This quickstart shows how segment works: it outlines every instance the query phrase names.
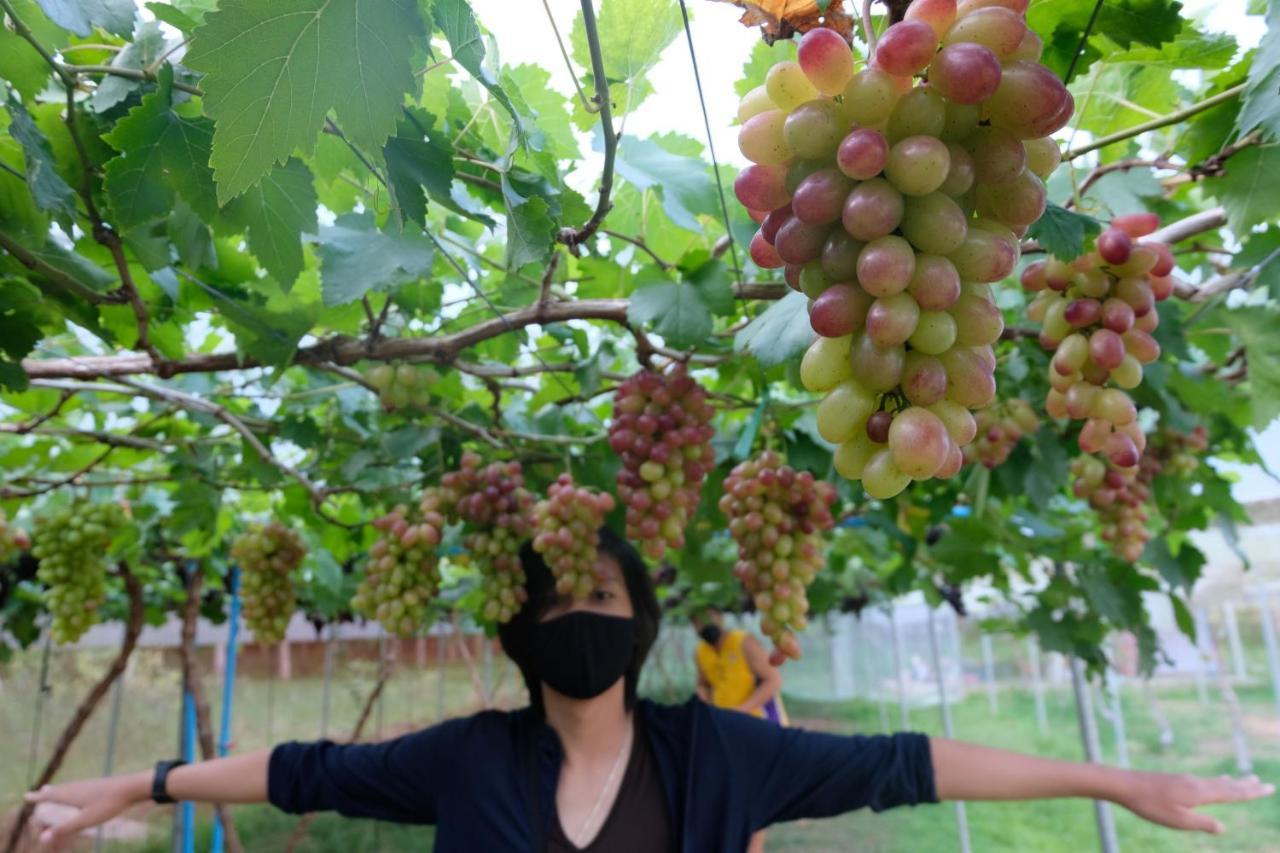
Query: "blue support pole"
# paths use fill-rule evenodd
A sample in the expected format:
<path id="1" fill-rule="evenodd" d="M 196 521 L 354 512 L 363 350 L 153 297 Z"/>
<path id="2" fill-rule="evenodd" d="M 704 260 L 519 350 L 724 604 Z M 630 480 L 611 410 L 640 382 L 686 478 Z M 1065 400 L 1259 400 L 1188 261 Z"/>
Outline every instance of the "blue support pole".
<path id="1" fill-rule="evenodd" d="M 183 703 L 183 734 L 182 757 L 185 761 L 192 762 L 196 760 L 196 709 L 192 694 L 184 686 Z M 195 807 L 193 802 L 185 801 L 180 804 L 180 848 L 183 853 L 195 853 L 194 835 Z"/>
<path id="2" fill-rule="evenodd" d="M 229 579 L 230 597 L 231 595 L 228 620 L 229 630 L 228 634 L 219 738 L 217 745 L 217 756 L 222 757 L 228 753 L 231 736 L 231 726 L 238 645 L 238 639 L 240 615 L 239 582 L 240 578 L 238 566 L 232 566 Z M 220 817 L 215 816 L 211 845 L 211 853 L 223 853 L 225 838 L 225 828 Z"/>

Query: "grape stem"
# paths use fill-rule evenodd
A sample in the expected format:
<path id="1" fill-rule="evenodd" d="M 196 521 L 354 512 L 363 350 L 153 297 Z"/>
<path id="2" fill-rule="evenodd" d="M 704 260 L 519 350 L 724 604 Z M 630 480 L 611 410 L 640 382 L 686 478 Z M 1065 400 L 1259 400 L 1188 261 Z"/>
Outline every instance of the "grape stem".
<path id="1" fill-rule="evenodd" d="M 1247 85 L 1243 83 L 1193 104 L 1183 109 L 1133 127 L 1096 139 L 1085 145 L 1067 151 L 1063 156 L 1063 161 L 1069 161 L 1085 154 L 1140 135 L 1147 132 L 1182 122 L 1188 118 L 1231 100 L 1243 93 Z"/>
<path id="2" fill-rule="evenodd" d="M 863 0 L 861 8 L 861 21 L 864 35 L 868 48 L 867 53 L 869 58 L 873 55 L 877 44 L 877 38 L 872 19 L 871 7 L 875 0 Z"/>

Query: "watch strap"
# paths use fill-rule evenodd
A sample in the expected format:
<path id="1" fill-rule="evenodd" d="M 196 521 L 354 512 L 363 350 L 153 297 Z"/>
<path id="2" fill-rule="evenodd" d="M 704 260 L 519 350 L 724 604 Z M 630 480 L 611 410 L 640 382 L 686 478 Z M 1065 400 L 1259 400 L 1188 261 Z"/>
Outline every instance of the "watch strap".
<path id="1" fill-rule="evenodd" d="M 167 779 L 170 772 L 177 767 L 187 764 L 185 760 L 176 759 L 172 760 L 164 760 L 157 762 L 152 782 L 151 799 L 157 804 L 170 804 L 177 802 L 167 794 Z"/>

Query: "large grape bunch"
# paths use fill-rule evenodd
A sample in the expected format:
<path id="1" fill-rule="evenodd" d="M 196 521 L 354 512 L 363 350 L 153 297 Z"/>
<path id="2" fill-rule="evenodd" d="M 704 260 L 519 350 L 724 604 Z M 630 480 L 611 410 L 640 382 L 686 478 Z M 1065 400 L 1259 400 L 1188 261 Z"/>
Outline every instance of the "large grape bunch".
<path id="1" fill-rule="evenodd" d="M 417 506 L 398 505 L 389 513 L 374 520 L 373 525 L 379 534 L 371 548 L 364 576 L 352 601 L 353 610 L 366 617 L 378 621 L 388 633 L 402 637 L 414 636 L 426 623 L 429 605 L 439 590 L 438 548 L 445 525 L 446 500 L 438 489 L 428 488 Z"/>
<path id="2" fill-rule="evenodd" d="M 254 524 L 232 544 L 231 555 L 240 567 L 242 610 L 246 623 L 260 643 L 269 644 L 280 642 L 284 637 L 295 609 L 296 595 L 293 574 L 306 555 L 306 548 L 297 532 L 276 520 L 263 524 Z"/>
<path id="3" fill-rule="evenodd" d="M 525 577 L 519 558 L 519 550 L 532 529 L 533 496 L 525 487 L 521 465 L 517 462 L 496 462 L 484 467 L 479 455 L 469 451 L 462 456 L 460 469 L 445 475 L 440 488 L 454 515 L 464 523 L 463 543 L 469 559 L 475 561 L 484 579 L 485 600 L 481 611 L 485 619 L 499 623 L 506 622 L 515 615 L 526 598 Z"/>
<path id="4" fill-rule="evenodd" d="M 53 639 L 60 643 L 75 642 L 97 621 L 99 609 L 106 596 L 107 575 L 110 569 L 109 546 L 125 518 L 124 510 L 117 504 L 76 502 L 37 518 L 34 529 L 32 553 L 39 561 L 36 578 L 46 587 L 45 601 L 52 617 L 51 630 Z"/>
<path id="5" fill-rule="evenodd" d="M 542 555 L 556 581 L 556 593 L 584 600 L 589 595 L 596 579 L 595 567 L 600 528 L 607 513 L 614 508 L 614 500 L 611 495 L 575 485 L 570 475 L 565 472 L 548 490 L 548 496 L 534 505 L 534 529 L 533 548 Z"/>
<path id="6" fill-rule="evenodd" d="M 1071 466 L 1074 493 L 1087 501 L 1097 514 L 1102 525 L 1101 537 L 1120 556 L 1129 562 L 1138 561 L 1152 535 L 1147 525 L 1151 513 L 1146 505 L 1151 496 L 1150 479 L 1139 466 L 1123 467 L 1105 458 L 1085 454 L 1073 460 Z"/>
<path id="7" fill-rule="evenodd" d="M 431 366 L 405 363 L 387 363 L 377 365 L 367 371 L 366 377 L 379 394 L 379 398 L 385 409 L 390 410 L 408 408 L 424 408 L 430 405 L 431 388 L 439 379 L 439 375 Z"/>
<path id="8" fill-rule="evenodd" d="M 1137 465 L 1147 439 L 1137 421 L 1137 408 L 1126 392 L 1140 385 L 1144 366 L 1160 357 L 1160 346 L 1152 335 L 1160 320 L 1155 304 L 1172 294 L 1174 258 L 1166 245 L 1156 242 L 1135 242 L 1156 230 L 1159 222 L 1153 213 L 1119 217 L 1098 236 L 1093 250 L 1069 263 L 1055 259 L 1033 263 L 1022 272 L 1023 286 L 1037 294 L 1027 309 L 1031 320 L 1042 323 L 1041 344 L 1054 353 L 1049 371 L 1050 390 L 1044 407 L 1051 417 L 1085 420 L 1078 437 L 1079 448 L 1086 454 L 1104 453 L 1111 462 L 1124 469 Z"/>
<path id="9" fill-rule="evenodd" d="M 774 662 L 787 658 L 799 659 L 800 649 L 795 633 L 806 629 L 808 608 L 807 589 L 826 560 L 820 534 L 834 526 L 830 508 L 836 497 L 835 488 L 827 482 L 816 480 L 810 472 L 793 470 L 774 452 L 768 451 L 737 465 L 726 479 L 719 507 L 729 519 L 729 530 L 738 547 L 738 560 L 733 571 L 747 591 L 761 617 L 761 629 L 775 644 Z"/>
<path id="10" fill-rule="evenodd" d="M 710 422 L 713 414 L 704 389 L 688 374 L 684 365 L 677 365 L 664 373 L 644 369 L 623 381 L 616 391 L 609 435 L 611 446 L 624 463 L 617 477 L 617 495 L 626 507 L 626 534 L 651 560 L 659 560 L 668 548 L 684 548 L 684 532 L 699 503 L 702 483 L 716 461 L 710 443 L 715 431 Z"/>
<path id="11" fill-rule="evenodd" d="M 1147 450 L 1143 455 L 1140 465 L 1142 472 L 1149 480 L 1160 474 L 1183 476 L 1193 473 L 1199 465 L 1198 455 L 1207 452 L 1209 444 L 1207 430 L 1203 425 L 1197 425 L 1188 433 L 1161 426 L 1149 437 Z"/>
<path id="12" fill-rule="evenodd" d="M 1023 437 L 1039 429 L 1039 419 L 1030 405 L 1022 398 L 1014 398 L 980 410 L 976 414 L 977 430 L 975 440 L 964 448 L 965 463 L 980 463 L 990 470 L 1005 462 L 1016 445 Z"/>
<path id="13" fill-rule="evenodd" d="M 4 511 L 0 509 L 0 564 L 4 564 L 21 552 L 28 550 L 31 546 L 30 539 L 24 531 L 8 521 Z"/>
<path id="14" fill-rule="evenodd" d="M 818 336 L 801 363 L 801 380 L 810 391 L 827 394 L 817 413 L 821 435 L 840 446 L 834 464 L 842 476 L 861 480 L 869 496 L 887 499 L 915 480 L 954 476 L 963 464 L 961 449 L 976 434 L 971 410 L 990 404 L 995 394 L 993 345 L 1004 328 L 989 285 L 1010 275 L 1020 255 L 1020 235 L 1042 215 L 1046 201 L 1043 180 L 1061 161 L 1058 148 L 1048 135 L 1067 124 L 1074 100 L 1058 77 L 1038 63 L 1042 40 L 1026 26 L 1024 0 L 918 0 L 880 38 L 870 65 L 855 73 L 850 48 L 834 30 L 812 29 L 800 42 L 797 62 L 783 61 L 770 68 L 764 85 L 747 93 L 739 108 L 741 150 L 752 163 L 735 180 L 736 195 L 761 225 L 749 249 L 761 268 L 784 267 L 787 282 L 810 297 L 810 322 Z"/>

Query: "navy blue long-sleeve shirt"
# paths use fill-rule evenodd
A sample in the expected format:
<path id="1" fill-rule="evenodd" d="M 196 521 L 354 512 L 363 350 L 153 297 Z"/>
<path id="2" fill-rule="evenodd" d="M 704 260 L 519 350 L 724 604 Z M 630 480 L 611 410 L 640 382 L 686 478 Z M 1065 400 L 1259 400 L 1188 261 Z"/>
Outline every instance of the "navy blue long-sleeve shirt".
<path id="1" fill-rule="evenodd" d="M 676 707 L 641 701 L 636 708 L 659 770 L 671 822 L 671 849 L 685 853 L 740 853 L 754 831 L 780 821 L 830 816 L 865 807 L 875 810 L 937 801 L 927 736 L 907 733 L 885 736 L 842 736 L 781 727 L 758 718 L 692 701 Z M 436 825 L 436 851 L 531 851 L 536 842 L 531 823 L 535 812 L 544 823 L 536 837 L 547 838 L 563 751 L 555 732 L 528 709 L 512 712 L 487 712 L 453 720 L 384 743 L 341 745 L 326 741 L 282 744 L 274 750 L 269 761 L 268 790 L 270 803 L 291 814 L 331 809 L 347 816 Z M 538 786 L 538 808 L 532 810 L 529 795 L 533 778 Z"/>

